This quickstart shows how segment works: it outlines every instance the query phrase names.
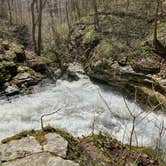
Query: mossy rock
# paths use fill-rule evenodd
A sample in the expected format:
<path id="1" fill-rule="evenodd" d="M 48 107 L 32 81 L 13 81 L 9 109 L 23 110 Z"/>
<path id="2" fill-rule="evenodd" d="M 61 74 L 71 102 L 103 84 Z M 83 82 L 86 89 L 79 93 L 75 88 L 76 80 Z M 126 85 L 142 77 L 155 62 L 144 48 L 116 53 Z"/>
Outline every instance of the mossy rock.
<path id="1" fill-rule="evenodd" d="M 11 47 L 12 51 L 16 54 L 16 57 L 13 59 L 17 62 L 24 62 L 26 60 L 25 49 L 24 51 L 24 46 L 20 45 L 19 45 L 12 43 Z"/>
<path id="2" fill-rule="evenodd" d="M 11 43 L 9 49 L 5 50 L 4 55 L 4 59 L 8 61 L 23 62 L 27 59 L 26 58 L 24 47 L 22 45 L 18 45 L 14 43 Z"/>
<path id="3" fill-rule="evenodd" d="M 14 76 L 17 74 L 17 65 L 15 63 L 11 62 L 3 61 L 5 62 L 0 62 L 0 82 L 1 84 L 6 82 L 7 81 L 8 81 Z"/>
<path id="4" fill-rule="evenodd" d="M 4 144 L 9 143 L 9 142 L 14 140 L 18 140 L 24 137 L 31 136 L 35 137 L 36 139 L 40 144 L 40 145 L 44 145 L 46 141 L 45 136 L 49 133 L 56 133 L 62 136 L 68 143 L 68 148 L 67 155 L 65 159 L 70 160 L 72 160 L 80 164 L 80 166 L 94 166 L 115 165 L 120 165 L 123 163 L 125 154 L 128 152 L 128 147 L 123 145 L 115 139 L 111 138 L 112 137 L 105 136 L 100 133 L 99 135 L 95 135 L 93 134 L 87 137 L 79 138 L 75 138 L 73 137 L 65 131 L 48 126 L 41 131 L 42 130 L 36 130 L 24 131 L 12 137 L 2 140 L 2 144 Z M 132 147 L 131 155 L 132 157 L 128 160 L 127 164 L 134 162 L 138 159 L 142 157 L 145 159 L 144 165 L 146 163 L 150 163 L 151 161 L 155 161 L 153 157 L 149 157 L 156 154 L 153 151 L 151 155 L 151 151 L 150 149 L 150 154 L 148 153 L 147 152 L 148 158 L 145 157 L 141 154 L 146 152 L 145 148 L 140 148 Z M 152 164 L 153 165 L 157 165 L 157 161 L 156 163 Z"/>
<path id="5" fill-rule="evenodd" d="M 11 75 L 13 78 L 17 73 L 17 64 L 13 62 L 6 62 L 4 61 L 3 63 L 5 67 L 5 70 L 8 71 Z"/>
<path id="6" fill-rule="evenodd" d="M 10 43 L 7 41 L 3 41 L 1 44 L 2 48 L 5 50 L 9 50 L 10 48 Z"/>
<path id="7" fill-rule="evenodd" d="M 5 52 L 4 56 L 4 60 L 9 61 L 13 61 L 16 57 L 16 55 L 14 51 L 10 50 L 9 50 Z"/>
<path id="8" fill-rule="evenodd" d="M 90 29 L 84 34 L 83 39 L 83 44 L 90 44 L 94 42 L 95 42 L 98 37 L 98 35 L 94 28 L 93 28 L 91 29 Z"/>
<path id="9" fill-rule="evenodd" d="M 26 66 L 20 66 L 17 68 L 17 72 L 20 73 L 25 73 L 26 72 L 30 74 L 31 75 L 35 75 L 36 73 L 34 70 Z"/>

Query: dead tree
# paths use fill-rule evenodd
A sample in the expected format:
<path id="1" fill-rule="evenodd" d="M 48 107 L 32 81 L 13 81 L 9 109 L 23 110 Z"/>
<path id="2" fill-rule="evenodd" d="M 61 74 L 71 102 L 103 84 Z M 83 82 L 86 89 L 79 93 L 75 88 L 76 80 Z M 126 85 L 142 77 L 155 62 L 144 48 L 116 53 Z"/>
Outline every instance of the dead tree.
<path id="1" fill-rule="evenodd" d="M 53 112 L 44 114 L 40 117 L 41 127 L 42 130 L 44 130 L 44 125 L 43 118 L 46 117 L 53 115 L 59 112 L 67 106 L 68 105 L 66 105 L 62 107 Z M 53 108 L 54 110 L 54 107 Z"/>

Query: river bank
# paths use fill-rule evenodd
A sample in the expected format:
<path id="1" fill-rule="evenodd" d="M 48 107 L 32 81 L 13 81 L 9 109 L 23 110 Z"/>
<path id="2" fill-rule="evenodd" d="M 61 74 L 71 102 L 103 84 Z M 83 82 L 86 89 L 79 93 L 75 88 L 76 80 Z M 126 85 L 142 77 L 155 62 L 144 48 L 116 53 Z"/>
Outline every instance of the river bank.
<path id="1" fill-rule="evenodd" d="M 129 164 L 136 163 L 140 165 L 158 166 L 158 165 L 162 166 L 162 162 L 159 163 L 159 158 L 162 156 L 156 154 L 156 152 L 149 148 L 135 148 L 133 146 L 131 151 L 127 146 L 123 145 L 115 139 L 110 138 L 112 137 L 107 137 L 101 134 L 97 135 L 91 135 L 87 137 L 81 138 L 74 138 L 69 134 L 61 130 L 49 127 L 48 127 L 41 131 L 34 131 L 36 130 L 29 131 L 25 131 L 14 136 L 6 139 L 1 142 L 0 147 L 0 158 L 2 162 L 1 165 L 4 166 L 21 166 L 25 164 L 33 166 L 39 165 L 48 166 L 57 166 L 61 165 L 66 166 L 90 166 L 94 165 L 96 166 L 100 165 L 104 166 Z M 10 149 L 8 148 L 10 145 Z"/>

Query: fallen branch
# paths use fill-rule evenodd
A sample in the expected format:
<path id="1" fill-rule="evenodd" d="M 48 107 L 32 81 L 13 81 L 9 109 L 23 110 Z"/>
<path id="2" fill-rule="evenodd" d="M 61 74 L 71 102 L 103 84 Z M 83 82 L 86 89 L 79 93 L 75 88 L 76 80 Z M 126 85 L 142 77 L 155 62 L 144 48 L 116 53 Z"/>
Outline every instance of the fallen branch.
<path id="1" fill-rule="evenodd" d="M 41 123 L 41 129 L 44 130 L 44 127 L 43 118 L 54 114 L 57 113 L 63 109 L 65 107 L 62 107 L 57 110 L 51 113 L 45 114 L 42 115 L 40 119 Z"/>

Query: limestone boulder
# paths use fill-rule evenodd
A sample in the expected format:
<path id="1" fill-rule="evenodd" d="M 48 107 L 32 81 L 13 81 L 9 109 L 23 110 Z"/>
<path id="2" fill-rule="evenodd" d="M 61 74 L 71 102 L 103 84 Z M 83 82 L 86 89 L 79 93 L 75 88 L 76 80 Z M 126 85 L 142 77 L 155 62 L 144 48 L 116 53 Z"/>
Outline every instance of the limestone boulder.
<path id="1" fill-rule="evenodd" d="M 48 153 L 44 152 L 45 153 L 40 153 L 31 155 L 24 158 L 20 159 L 10 162 L 5 163 L 1 166 L 78 166 L 80 165 L 74 162 L 69 160 L 65 160 L 59 157 L 56 157 Z"/>
<path id="2" fill-rule="evenodd" d="M 34 137 L 28 136 L 29 137 L 24 137 L 18 140 L 14 140 L 9 142 L 9 143 L 4 144 L 0 144 L 0 160 L 1 162 L 13 160 L 20 158 L 22 158 L 29 155 L 43 151 L 42 150 L 42 149 L 40 145 Z"/>
<path id="3" fill-rule="evenodd" d="M 67 151 L 68 143 L 65 139 L 58 134 L 54 133 L 47 133 L 49 134 L 45 135 L 46 143 L 43 147 L 44 151 L 50 152 L 57 155 L 61 157 L 64 157 L 65 159 Z"/>

